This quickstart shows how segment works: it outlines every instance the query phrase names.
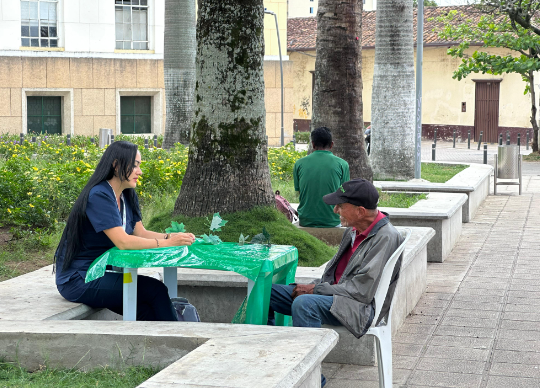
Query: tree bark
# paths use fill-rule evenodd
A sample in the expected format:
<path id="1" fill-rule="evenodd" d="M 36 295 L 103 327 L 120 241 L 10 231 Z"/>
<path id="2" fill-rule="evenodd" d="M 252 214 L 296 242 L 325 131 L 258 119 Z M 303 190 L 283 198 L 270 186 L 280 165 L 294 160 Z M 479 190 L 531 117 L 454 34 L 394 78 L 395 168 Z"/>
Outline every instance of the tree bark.
<path id="1" fill-rule="evenodd" d="M 363 128 L 361 62 L 362 35 L 361 31 L 362 15 L 362 0 L 319 0 L 317 16 L 317 40 L 316 44 L 315 83 L 313 103 L 312 129 L 325 125 L 332 131 L 334 144 L 333 153 L 349 163 L 351 178 L 362 178 L 372 180 L 373 175 L 365 147 Z"/>
<path id="2" fill-rule="evenodd" d="M 536 106 L 536 100 L 534 86 L 534 72 L 530 71 L 528 76 L 531 98 L 531 117 L 530 121 L 532 125 L 533 129 L 533 133 L 532 152 L 538 152 L 538 124 L 536 118 L 537 109 Z"/>
<path id="3" fill-rule="evenodd" d="M 190 133 L 193 117 L 195 78 L 196 32 L 196 7 L 195 0 L 165 0 L 164 66 L 164 75 L 166 99 L 166 121 L 163 147 L 168 149 L 178 142 L 185 145 L 189 144 Z"/>
<path id="4" fill-rule="evenodd" d="M 263 65 L 264 45 L 263 20 L 264 12 L 263 0 L 200 0 L 197 24 L 197 48 L 196 69 L 197 81 L 195 90 L 196 104 L 194 123 L 190 145 L 188 166 L 176 204 L 174 212 L 190 216 L 205 216 L 214 212 L 232 212 L 250 209 L 255 206 L 275 206 L 275 201 L 271 186 L 267 155 L 267 142 L 265 132 L 265 115 Z"/>
<path id="5" fill-rule="evenodd" d="M 413 17 L 412 2 L 408 0 L 382 0 L 377 3 L 375 57 L 372 98 L 371 160 L 375 179 L 410 179 L 414 177 L 415 163 L 415 92 L 413 34 Z"/>

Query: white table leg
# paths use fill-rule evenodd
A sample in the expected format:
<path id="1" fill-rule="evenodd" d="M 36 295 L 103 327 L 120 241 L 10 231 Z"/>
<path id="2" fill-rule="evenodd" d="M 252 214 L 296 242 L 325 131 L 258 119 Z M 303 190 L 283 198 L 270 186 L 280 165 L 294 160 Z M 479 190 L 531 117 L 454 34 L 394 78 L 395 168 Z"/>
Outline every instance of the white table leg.
<path id="1" fill-rule="evenodd" d="M 164 267 L 163 270 L 163 276 L 164 284 L 167 286 L 170 299 L 171 298 L 176 298 L 177 296 L 178 283 L 177 278 L 177 267 Z"/>
<path id="2" fill-rule="evenodd" d="M 249 279 L 248 280 L 248 284 L 247 295 L 248 299 L 250 295 L 254 286 L 255 282 L 253 280 Z"/>
<path id="3" fill-rule="evenodd" d="M 137 268 L 123 268 L 123 321 L 136 321 L 137 311 Z"/>

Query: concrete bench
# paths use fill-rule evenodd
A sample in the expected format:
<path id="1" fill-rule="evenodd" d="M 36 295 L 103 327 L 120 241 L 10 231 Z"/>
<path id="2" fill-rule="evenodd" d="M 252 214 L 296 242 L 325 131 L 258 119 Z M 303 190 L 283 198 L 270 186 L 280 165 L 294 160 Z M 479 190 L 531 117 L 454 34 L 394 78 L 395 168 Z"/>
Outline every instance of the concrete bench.
<path id="1" fill-rule="evenodd" d="M 390 219 L 393 225 L 398 226 L 410 226 L 429 227 L 435 229 L 435 235 L 429 243 L 428 247 L 427 260 L 430 262 L 443 262 L 456 243 L 461 233 L 462 225 L 462 207 L 467 200 L 466 194 L 448 193 L 435 193 L 427 193 L 427 199 L 419 201 L 409 208 L 402 208 L 380 207 L 379 209 L 389 214 Z M 295 223 L 297 227 L 309 233 L 330 245 L 339 245 L 345 228 L 341 227 L 331 228 L 322 228 L 302 227 Z M 296 208 L 297 204 L 291 204 Z"/>
<path id="2" fill-rule="evenodd" d="M 133 365 L 167 367 L 139 386 L 149 388 L 158 387 L 163 388 L 174 387 L 180 380 L 185 387 L 213 386 L 244 387 L 290 387 L 315 388 L 320 387 L 321 363 L 338 341 L 338 336 L 334 331 L 325 329 L 309 330 L 294 328 L 205 323 L 165 322 L 123 322 L 120 316 L 106 309 L 93 309 L 85 305 L 70 302 L 61 297 L 56 288 L 51 265 L 38 270 L 0 283 L 0 357 L 9 361 L 17 361 L 24 369 L 35 370 L 46 363 L 51 367 L 79 368 L 90 369 L 107 365 L 117 368 Z M 146 275 L 153 275 L 149 270 L 141 270 Z"/>
<path id="3" fill-rule="evenodd" d="M 239 306 L 246 296 L 247 279 L 242 276 L 231 272 L 191 269 L 178 269 L 178 294 L 188 298 L 197 308 L 203 322 L 231 322 Z M 392 320 L 392 327 L 394 334 L 404 321 L 406 317 L 416 305 L 426 287 L 427 249 L 428 243 L 435 234 L 433 228 L 413 227 L 411 237 L 405 249 L 401 272 L 401 278 L 395 295 L 397 299 L 394 305 Z M 375 360 L 373 338 L 353 341 L 345 336 L 340 336 L 340 342 L 324 361 L 332 362 L 355 363 L 361 365 L 373 365 Z M 296 275 L 296 283 L 310 283 L 315 279 L 320 278 L 324 270 L 325 265 L 318 267 L 298 267 Z"/>
<path id="4" fill-rule="evenodd" d="M 462 222 L 467 223 L 472 220 L 478 208 L 483 202 L 489 193 L 490 176 L 493 172 L 493 168 L 491 165 L 477 164 L 469 164 L 469 167 L 457 174 L 445 183 L 433 183 L 425 181 L 413 180 L 407 182 L 387 181 L 375 181 L 374 185 L 384 191 L 430 192 L 463 193 L 467 195 L 467 199 L 462 208 Z M 454 165 L 467 163 L 437 162 L 432 163 L 436 163 Z"/>
<path id="5" fill-rule="evenodd" d="M 176 322 L 72 321 L 45 321 L 38 325 L 31 321 L 23 320 L 16 321 L 0 320 L 0 358 L 16 362 L 27 370 L 38 370 L 44 363 L 53 368 L 74 368 L 86 370 L 108 365 L 119 368 L 135 365 L 162 367 L 166 368 L 138 386 L 143 388 L 194 387 L 285 387 L 320 388 L 321 362 L 338 341 L 338 336 L 333 330 L 222 324 Z"/>

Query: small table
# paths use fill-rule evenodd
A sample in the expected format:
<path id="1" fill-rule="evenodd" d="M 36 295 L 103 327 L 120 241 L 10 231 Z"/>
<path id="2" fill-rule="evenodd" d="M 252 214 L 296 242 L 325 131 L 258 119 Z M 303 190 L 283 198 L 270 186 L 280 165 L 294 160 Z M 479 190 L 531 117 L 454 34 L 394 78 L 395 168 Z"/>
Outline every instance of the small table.
<path id="1" fill-rule="evenodd" d="M 286 284 L 294 282 L 298 258 L 298 251 L 294 246 L 253 244 L 239 245 L 235 243 L 221 243 L 216 245 L 204 244 L 198 241 L 189 247 L 172 247 L 141 250 L 121 250 L 113 248 L 106 252 L 95 260 L 87 271 L 86 283 L 103 276 L 107 265 L 122 267 L 124 272 L 123 319 L 132 321 L 136 320 L 137 280 L 138 268 L 164 267 L 164 283 L 168 287 L 170 298 L 177 297 L 177 267 L 233 271 L 248 278 L 247 296 L 235 317 L 232 323 L 266 324 L 268 317 L 269 300 L 272 284 Z M 276 325 L 288 325 L 291 317 L 286 317 L 276 314 Z"/>

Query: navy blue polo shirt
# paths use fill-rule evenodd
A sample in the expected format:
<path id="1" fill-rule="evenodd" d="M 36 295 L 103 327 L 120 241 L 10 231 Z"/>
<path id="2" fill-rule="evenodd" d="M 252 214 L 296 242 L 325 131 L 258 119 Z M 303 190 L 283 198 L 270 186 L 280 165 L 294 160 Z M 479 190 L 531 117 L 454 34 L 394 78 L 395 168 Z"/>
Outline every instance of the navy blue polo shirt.
<path id="1" fill-rule="evenodd" d="M 57 258 L 56 265 L 56 285 L 66 284 L 75 273 L 79 273 L 84 280 L 86 273 L 90 265 L 95 259 L 114 246 L 112 242 L 103 231 L 115 227 L 122 227 L 123 221 L 123 215 L 119 209 L 114 192 L 106 180 L 92 188 L 89 194 L 86 211 L 86 216 L 83 221 L 82 236 L 80 242 L 80 249 L 78 254 L 73 260 L 70 266 L 67 270 L 62 270 L 65 251 L 67 244 L 67 240 L 64 244 Z M 125 202 L 126 220 L 126 233 L 132 235 L 136 223 L 141 220 L 134 208 L 134 204 L 132 204 L 123 195 L 124 199 L 121 203 L 121 210 Z"/>

